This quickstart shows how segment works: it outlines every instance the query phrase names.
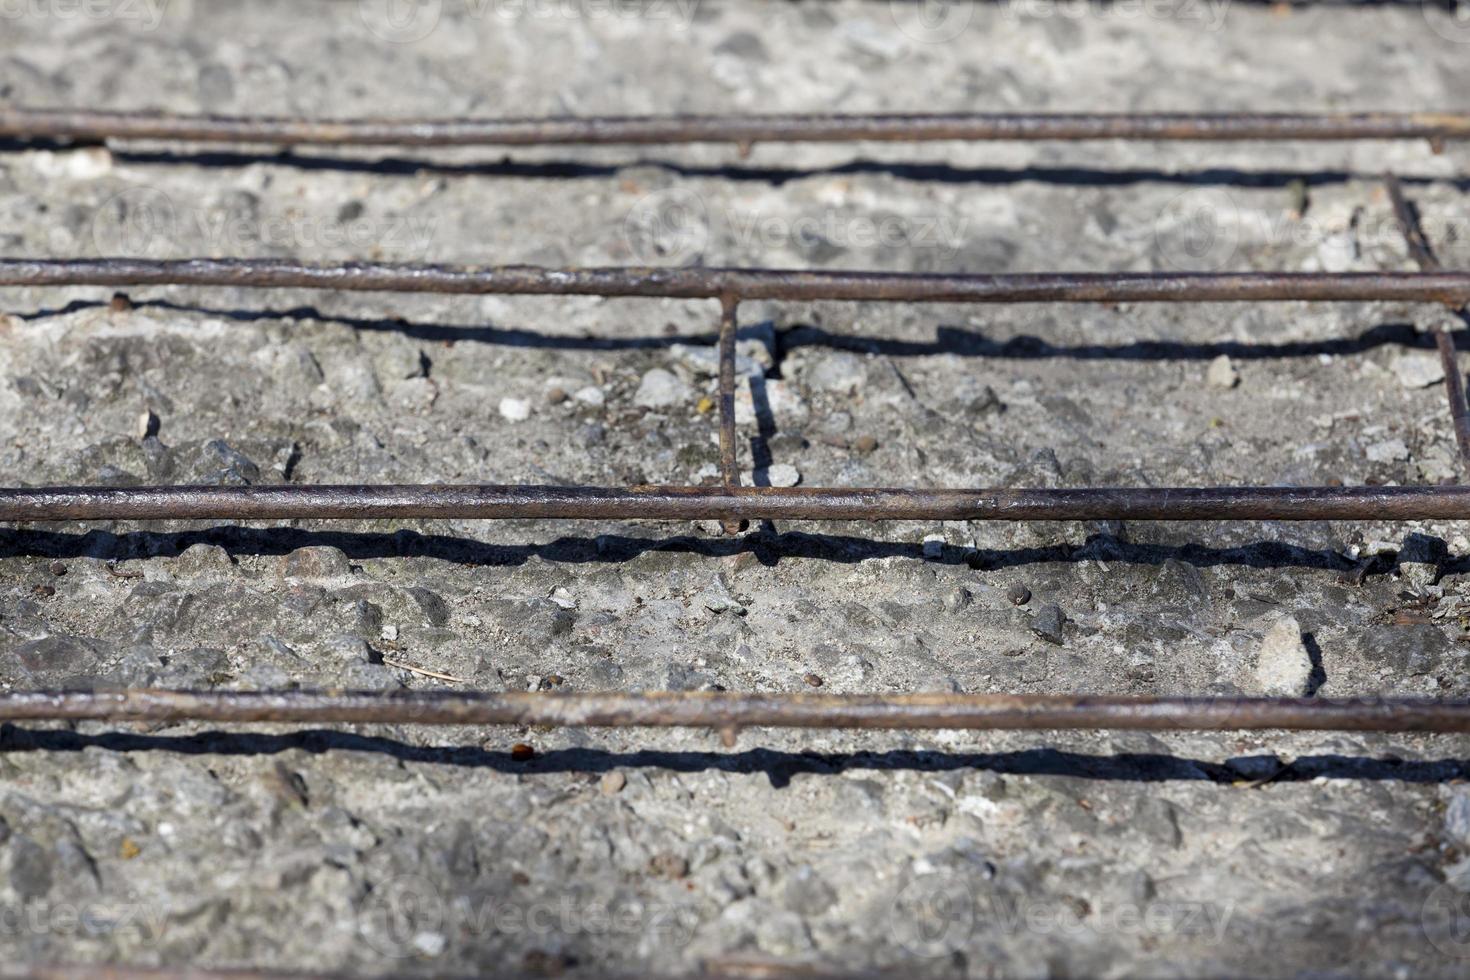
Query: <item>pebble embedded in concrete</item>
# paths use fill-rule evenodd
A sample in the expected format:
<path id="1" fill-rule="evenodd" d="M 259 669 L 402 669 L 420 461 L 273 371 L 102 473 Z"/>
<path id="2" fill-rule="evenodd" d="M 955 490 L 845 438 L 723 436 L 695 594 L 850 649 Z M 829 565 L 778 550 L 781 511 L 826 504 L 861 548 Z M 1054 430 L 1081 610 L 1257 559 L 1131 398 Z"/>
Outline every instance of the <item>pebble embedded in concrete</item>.
<path id="1" fill-rule="evenodd" d="M 1206 373 L 1206 381 L 1209 386 L 1218 389 L 1231 389 L 1240 383 L 1240 376 L 1230 357 L 1224 353 L 1211 360 Z"/>
<path id="2" fill-rule="evenodd" d="M 1445 375 L 1443 363 L 1436 353 L 1423 351 L 1412 351 L 1401 354 L 1392 362 L 1391 369 L 1403 387 L 1410 390 L 1424 388 L 1444 381 Z"/>
<path id="3" fill-rule="evenodd" d="M 1063 644 L 1066 616 L 1058 605 L 1044 605 L 1036 611 L 1030 623 L 1030 629 L 1039 637 L 1052 644 L 1059 645 Z"/>
<path id="4" fill-rule="evenodd" d="M 1304 642 L 1301 625 L 1294 616 L 1287 615 L 1279 618 L 1268 628 L 1258 649 L 1254 674 L 1256 686 L 1261 694 L 1282 697 L 1301 697 L 1309 694 L 1313 667 L 1311 656 Z"/>
<path id="5" fill-rule="evenodd" d="M 501 400 L 498 407 L 500 415 L 506 420 L 512 422 L 523 422 L 529 419 L 532 413 L 530 401 L 524 399 L 506 397 Z"/>
<path id="6" fill-rule="evenodd" d="M 794 465 L 783 463 L 773 465 L 768 469 L 767 474 L 770 486 L 784 488 L 794 487 L 801 482 L 801 474 Z"/>
<path id="7" fill-rule="evenodd" d="M 1463 848 L 1470 847 L 1470 791 L 1461 789 L 1454 792 L 1446 808 L 1444 823 L 1446 831 L 1453 840 Z"/>
<path id="8" fill-rule="evenodd" d="M 692 404 L 693 392 L 689 385 L 667 370 L 656 368 L 645 373 L 634 397 L 634 404 L 647 408 L 667 408 L 685 404 Z"/>
<path id="9" fill-rule="evenodd" d="M 1408 460 L 1410 456 L 1409 449 L 1403 440 L 1399 438 L 1391 438 L 1370 444 L 1365 451 L 1365 456 L 1369 461 L 1384 463 L 1398 462 Z"/>

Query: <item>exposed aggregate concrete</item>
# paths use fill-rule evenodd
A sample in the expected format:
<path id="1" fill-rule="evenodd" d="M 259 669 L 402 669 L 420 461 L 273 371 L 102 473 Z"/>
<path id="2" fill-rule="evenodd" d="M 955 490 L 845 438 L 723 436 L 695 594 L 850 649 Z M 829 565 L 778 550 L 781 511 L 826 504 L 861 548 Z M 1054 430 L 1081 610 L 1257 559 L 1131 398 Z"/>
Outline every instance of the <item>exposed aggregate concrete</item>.
<path id="1" fill-rule="evenodd" d="M 1464 738 L 1330 734 L 745 733 L 731 750 L 713 732 L 135 727 L 86 724 L 0 728 L 0 952 L 7 961 L 100 961 L 435 975 L 478 971 L 674 973 L 767 960 L 933 976 L 1464 974 L 1462 888 L 1470 890 L 1470 808 Z M 0 532 L 0 684 L 9 690 L 137 685 L 216 688 L 1072 692 L 1178 695 L 1261 693 L 1263 638 L 1291 616 L 1313 695 L 1470 696 L 1466 531 L 1457 524 L 781 524 L 725 539 L 714 526 L 576 522 L 360 521 L 295 526 L 39 525 Z M 583 265 L 666 262 L 931 271 L 1411 268 L 1377 175 L 1399 172 L 1448 266 L 1470 264 L 1465 150 L 1417 145 L 1039 145 L 789 146 L 457 151 L 9 147 L 0 160 L 0 250 L 9 255 L 206 255 Z M 156 20 L 34 12 L 4 24 L 0 96 L 14 104 L 347 116 L 792 111 L 1463 108 L 1470 58 L 1448 14 L 1409 3 L 1356 9 L 1178 5 L 1171 16 L 1002 3 L 926 28 L 905 5 L 848 2 L 661 4 L 636 18 L 592 8 L 444 3 L 438 28 L 417 43 L 386 43 L 366 29 L 357 3 L 174 2 Z M 613 485 L 715 478 L 713 302 L 483 298 L 153 288 L 6 291 L 0 331 L 0 480 L 7 484 L 521 482 Z M 746 478 L 775 485 L 1012 486 L 1435 483 L 1461 475 L 1422 310 L 1402 304 L 1118 307 L 743 303 L 739 435 Z"/>

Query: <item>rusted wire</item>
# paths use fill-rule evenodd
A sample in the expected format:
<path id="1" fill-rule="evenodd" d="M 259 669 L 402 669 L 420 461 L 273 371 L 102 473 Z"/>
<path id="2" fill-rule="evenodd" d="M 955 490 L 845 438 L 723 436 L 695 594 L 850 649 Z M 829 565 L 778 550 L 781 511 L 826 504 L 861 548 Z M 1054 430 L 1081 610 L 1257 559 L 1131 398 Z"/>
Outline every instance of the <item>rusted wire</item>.
<path id="1" fill-rule="evenodd" d="M 567 117 L 508 119 L 381 119 L 325 120 L 270 117 L 185 116 L 154 112 L 118 113 L 83 109 L 0 109 L 0 137 L 58 139 L 88 141 L 141 139 L 207 143 L 259 143 L 281 145 L 421 146 L 730 143 L 744 146 L 759 142 L 1137 140 L 1199 141 L 1282 140 L 1458 139 L 1470 136 L 1470 114 L 1458 112 L 1159 114 L 1142 113 L 910 114 L 845 115 L 807 114 L 721 116 Z"/>
<path id="2" fill-rule="evenodd" d="M 757 727 L 848 729 L 1119 729 L 1188 730 L 1280 729 L 1470 732 L 1470 701 L 1419 699 L 1344 699 L 1184 698 L 930 693 L 898 696 L 663 692 L 577 694 L 461 692 L 210 692 L 136 689 L 88 692 L 31 692 L 0 695 L 0 721 L 198 721 L 233 723 L 492 725 L 576 727 L 705 727 L 723 730 Z"/>
<path id="3" fill-rule="evenodd" d="M 0 963 L 0 978 L 19 980 L 363 980 L 368 974 L 278 972 L 249 969 L 217 969 L 195 966 L 149 968 L 109 964 L 31 964 L 10 961 Z M 671 980 L 682 977 L 686 980 L 879 980 L 891 976 L 891 972 L 841 970 L 808 963 L 767 960 L 743 961 L 738 957 L 716 957 L 707 960 L 698 972 L 685 974 L 659 974 Z M 444 980 L 481 980 L 488 976 L 513 980 L 528 979 L 542 974 L 513 972 L 502 969 L 461 974 L 443 972 L 436 963 L 435 977 Z M 637 972 L 624 973 L 602 972 L 598 976 L 609 978 L 641 978 L 648 974 Z"/>
<path id="4" fill-rule="evenodd" d="M 362 980 L 360 975 L 341 973 L 310 973 L 263 971 L 248 969 L 215 969 L 194 966 L 167 968 L 135 967 L 116 964 L 31 964 L 12 962 L 0 966 L 0 978 L 23 980 Z"/>
<path id="5" fill-rule="evenodd" d="M 655 267 L 551 268 L 531 266 L 458 266 L 364 263 L 320 265 L 273 259 L 162 259 L 103 258 L 99 259 L 0 259 L 0 286 L 22 287 L 167 285 L 460 294 L 585 295 L 612 297 L 933 302 L 963 303 L 1128 302 L 1396 301 L 1459 304 L 1470 302 L 1470 272 L 1242 273 L 1040 273 L 994 275 Z"/>
<path id="6" fill-rule="evenodd" d="M 1464 376 L 1459 367 L 1458 354 L 1452 332 L 1452 313 L 1446 312 L 1434 317 L 1429 326 L 1443 366 L 1447 394 L 1453 427 L 1460 453 L 1462 469 L 1470 470 L 1470 405 L 1467 401 L 1464 385 Z M 1443 269 L 1423 230 L 1417 208 L 1405 197 L 1399 179 L 1391 173 L 1385 175 L 1384 183 L 1411 256 L 1422 272 L 1438 272 Z"/>
<path id="7" fill-rule="evenodd" d="M 732 296 L 721 297 L 722 313 L 718 342 L 718 395 L 720 464 L 722 486 L 727 490 L 738 488 L 740 484 L 736 435 L 735 402 L 736 344 L 738 325 L 738 303 Z M 732 535 L 739 532 L 741 523 L 734 519 L 723 520 L 724 532 Z"/>
<path id="8" fill-rule="evenodd" d="M 429 518 L 486 519 L 811 520 L 991 520 L 1014 521 L 1059 520 L 1470 520 L 1470 486 L 973 489 L 816 488 L 648 486 L 626 488 L 446 485 L 282 486 L 56 487 L 0 489 L 0 521 L 213 519 L 246 520 Z"/>
<path id="9" fill-rule="evenodd" d="M 110 964 L 30 964 L 11 961 L 0 963 L 0 980 L 165 980 L 364 980 L 369 974 L 279 972 L 248 969 L 217 969 L 195 966 L 147 968 Z M 738 957 L 726 958 L 709 959 L 698 972 L 683 974 L 659 974 L 667 980 L 829 980 L 882 980 L 891 974 L 832 969 L 804 962 L 794 963 L 760 960 L 743 963 Z M 481 980 L 488 976 L 512 980 L 526 980 L 542 974 L 500 970 L 458 974 L 436 968 L 433 975 L 440 980 Z M 603 973 L 598 975 L 609 979 L 632 980 L 648 975 L 644 973 Z"/>
<path id="10" fill-rule="evenodd" d="M 1407 199 L 1397 176 L 1387 172 L 1382 180 L 1392 205 L 1398 226 L 1405 239 L 1410 256 L 1423 272 L 1437 272 L 1442 268 L 1429 243 L 1420 223 L 1417 208 Z"/>

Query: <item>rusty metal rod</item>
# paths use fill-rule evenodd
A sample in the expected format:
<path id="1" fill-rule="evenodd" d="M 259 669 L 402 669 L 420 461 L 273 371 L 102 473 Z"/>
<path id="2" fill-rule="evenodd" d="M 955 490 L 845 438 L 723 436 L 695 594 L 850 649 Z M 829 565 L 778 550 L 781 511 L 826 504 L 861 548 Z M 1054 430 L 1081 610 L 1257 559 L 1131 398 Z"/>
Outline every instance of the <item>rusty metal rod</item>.
<path id="1" fill-rule="evenodd" d="M 722 485 L 728 491 L 740 486 L 736 432 L 735 405 L 736 343 L 738 327 L 738 300 L 725 295 L 721 300 L 722 312 L 718 343 L 718 397 L 720 461 Z M 734 519 L 723 521 L 723 530 L 730 535 L 739 533 L 741 522 Z"/>
<path id="2" fill-rule="evenodd" d="M 454 266 L 366 263 L 316 265 L 287 260 L 106 258 L 102 259 L 0 259 L 0 286 L 107 286 L 170 285 L 470 294 L 591 295 L 618 297 L 708 298 L 986 303 L 1114 302 L 1408 301 L 1459 304 L 1470 302 L 1470 272 L 1270 273 L 1133 273 L 925 274 L 757 269 L 622 267 L 563 269 L 528 266 Z"/>
<path id="3" fill-rule="evenodd" d="M 1458 353 L 1452 334 L 1442 321 L 1437 321 L 1432 331 L 1445 374 L 1446 391 L 1453 427 L 1461 458 L 1462 468 L 1470 470 L 1470 409 L 1467 404 L 1463 375 L 1459 368 Z"/>
<path id="4" fill-rule="evenodd" d="M 1426 139 L 1441 140 L 1470 137 L 1470 112 L 1245 113 L 1217 114 L 1180 113 L 883 114 L 861 115 L 811 114 L 475 119 L 320 119 L 173 115 L 168 113 L 12 108 L 0 110 L 0 137 L 78 140 L 139 139 L 210 143 L 260 143 L 280 145 L 401 146 L 552 145 L 895 141 L 1165 140 L 1170 141 Z"/>
<path id="5" fill-rule="evenodd" d="M 283 972 L 249 968 L 212 968 L 200 966 L 142 967 L 116 964 L 45 963 L 39 964 L 8 960 L 0 963 L 0 980 L 372 980 L 381 974 L 336 972 L 328 973 Z M 889 975 L 870 972 L 830 971 L 802 964 L 788 966 L 762 960 L 747 968 L 738 958 L 732 958 L 727 966 L 722 960 L 706 959 L 704 967 L 696 973 L 656 975 L 667 980 L 883 980 Z M 447 972 L 437 964 L 434 975 L 442 980 L 484 980 L 486 976 L 517 980 L 525 980 L 538 974 L 505 971 Z M 605 977 L 643 977 L 644 973 L 608 973 Z"/>
<path id="6" fill-rule="evenodd" d="M 19 980 L 363 980 L 360 974 L 332 973 L 269 972 L 251 969 L 214 969 L 194 966 L 167 968 L 136 967 L 117 964 L 38 964 L 18 962 L 10 962 L 0 966 L 0 978 Z"/>
<path id="7" fill-rule="evenodd" d="M 1432 250 L 1421 226 L 1416 207 L 1405 197 L 1399 178 L 1391 173 L 1386 173 L 1383 178 L 1384 185 L 1391 202 L 1399 230 L 1403 234 L 1411 257 L 1423 272 L 1440 271 L 1441 265 Z"/>
<path id="8" fill-rule="evenodd" d="M 115 964 L 35 964 L 12 961 L 0 965 L 0 978 L 23 980 L 362 980 L 362 976 L 346 973 L 267 972 L 253 969 L 217 969 L 193 966 L 166 968 L 138 967 Z"/>
<path id="9" fill-rule="evenodd" d="M 972 695 L 940 693 L 895 696 L 673 692 L 579 694 L 460 692 L 205 692 L 134 689 L 116 691 L 15 693 L 0 695 L 0 721 L 203 721 L 227 723 L 284 722 L 306 724 L 380 723 L 584 727 L 709 727 L 719 729 L 758 727 L 885 729 L 1089 729 L 1214 730 L 1277 729 L 1470 732 L 1470 701 L 1441 701 L 1426 699 L 1357 699 L 1163 698 L 1069 695 Z"/>
<path id="10" fill-rule="evenodd" d="M 718 340 L 719 365 L 718 370 L 718 404 L 720 427 L 720 457 L 723 486 L 729 490 L 739 486 L 739 475 L 736 440 L 735 393 L 737 317 L 737 302 L 726 296 L 722 301 L 722 314 Z"/>
<path id="11" fill-rule="evenodd" d="M 1459 367 L 1458 353 L 1449 321 L 1453 315 L 1447 312 L 1435 318 L 1430 327 L 1445 374 L 1446 393 L 1463 469 L 1470 471 L 1470 405 L 1466 398 L 1463 375 Z M 1422 272 L 1439 272 L 1442 266 L 1432 249 L 1422 227 L 1417 209 L 1406 197 L 1397 176 L 1390 173 L 1384 176 L 1384 183 L 1409 252 Z"/>
<path id="12" fill-rule="evenodd" d="M 623 488 L 454 485 L 286 486 L 58 487 L 0 489 L 0 521 L 220 519 L 243 520 L 431 518 L 489 519 L 808 520 L 1162 520 L 1349 520 L 1470 519 L 1470 486 L 1270 487 L 1026 489 L 971 489 L 811 488 L 644 486 Z"/>

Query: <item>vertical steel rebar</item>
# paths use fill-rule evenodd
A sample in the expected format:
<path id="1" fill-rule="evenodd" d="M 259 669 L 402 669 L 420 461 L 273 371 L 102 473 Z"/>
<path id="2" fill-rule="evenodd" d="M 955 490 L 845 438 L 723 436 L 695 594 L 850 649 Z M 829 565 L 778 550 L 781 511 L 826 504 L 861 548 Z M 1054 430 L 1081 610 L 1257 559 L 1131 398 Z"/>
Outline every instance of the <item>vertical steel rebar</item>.
<path id="1" fill-rule="evenodd" d="M 1430 327 L 1444 370 L 1447 396 L 1454 430 L 1460 453 L 1462 469 L 1470 473 L 1470 405 L 1467 401 L 1464 386 L 1464 378 L 1458 366 L 1458 353 L 1447 314 L 1435 318 Z M 1389 173 L 1384 175 L 1384 184 L 1393 207 L 1396 219 L 1410 254 L 1422 272 L 1441 272 L 1442 265 L 1434 253 L 1420 222 L 1417 209 L 1404 195 L 1400 182 L 1395 175 Z"/>
<path id="2" fill-rule="evenodd" d="M 718 395 L 720 462 L 722 484 L 727 491 L 740 486 L 735 413 L 736 343 L 738 326 L 738 301 L 733 295 L 721 295 L 722 314 L 718 340 Z M 730 519 L 722 522 L 725 533 L 731 535 L 738 533 L 742 527 L 739 520 Z"/>
<path id="3" fill-rule="evenodd" d="M 1467 402 L 1464 384 L 1464 377 L 1458 366 L 1458 353 L 1448 321 L 1451 315 L 1447 312 L 1435 320 L 1431 328 L 1444 369 L 1447 395 L 1456 439 L 1459 447 L 1463 468 L 1470 473 L 1470 406 Z"/>

